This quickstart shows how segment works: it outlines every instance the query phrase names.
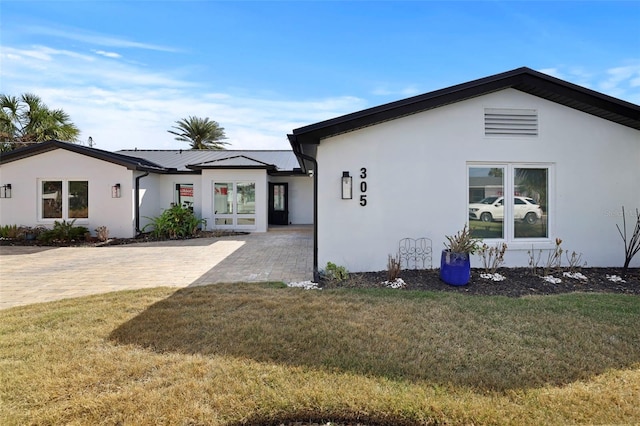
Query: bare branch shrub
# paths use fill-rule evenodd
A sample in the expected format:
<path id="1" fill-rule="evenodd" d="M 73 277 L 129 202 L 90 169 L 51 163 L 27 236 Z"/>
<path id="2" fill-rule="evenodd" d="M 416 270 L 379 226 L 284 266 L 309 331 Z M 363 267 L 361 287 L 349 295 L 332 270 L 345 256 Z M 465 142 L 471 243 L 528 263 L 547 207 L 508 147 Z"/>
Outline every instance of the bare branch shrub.
<path id="1" fill-rule="evenodd" d="M 582 253 L 576 253 L 575 251 L 571 252 L 571 256 L 569 255 L 569 251 L 566 251 L 565 254 L 568 264 L 569 272 L 574 273 L 579 271 L 582 267 L 586 267 L 587 263 L 582 261 Z"/>
<path id="2" fill-rule="evenodd" d="M 529 266 L 533 275 L 538 275 L 539 268 L 542 267 L 543 276 L 551 275 L 553 273 L 557 271 L 561 268 L 562 254 L 564 251 L 561 247 L 562 239 L 556 237 L 555 244 L 555 248 L 547 251 L 547 256 L 542 266 L 540 266 L 543 259 L 543 249 L 538 250 L 537 257 L 535 250 L 528 251 L 529 259 Z"/>
<path id="3" fill-rule="evenodd" d="M 399 278 L 401 268 L 399 255 L 394 256 L 390 255 L 388 257 L 387 276 L 388 282 L 392 282 Z"/>
<path id="4" fill-rule="evenodd" d="M 625 246 L 625 260 L 623 268 L 623 273 L 627 272 L 630 263 L 633 258 L 640 250 L 640 212 L 636 207 L 636 221 L 634 229 L 630 239 L 627 238 L 627 234 L 626 217 L 624 207 L 622 206 L 623 230 L 616 224 L 616 226 Z"/>
<path id="5" fill-rule="evenodd" d="M 99 227 L 95 229 L 97 237 L 99 241 L 104 242 L 108 240 L 109 236 L 109 231 L 107 227 L 105 226 L 99 226 Z"/>
<path id="6" fill-rule="evenodd" d="M 485 244 L 482 245 L 479 250 L 479 254 L 482 260 L 483 266 L 485 273 L 491 274 L 495 274 L 497 270 L 504 262 L 504 256 L 507 249 L 507 243 L 500 243 L 495 246 L 491 247 Z"/>

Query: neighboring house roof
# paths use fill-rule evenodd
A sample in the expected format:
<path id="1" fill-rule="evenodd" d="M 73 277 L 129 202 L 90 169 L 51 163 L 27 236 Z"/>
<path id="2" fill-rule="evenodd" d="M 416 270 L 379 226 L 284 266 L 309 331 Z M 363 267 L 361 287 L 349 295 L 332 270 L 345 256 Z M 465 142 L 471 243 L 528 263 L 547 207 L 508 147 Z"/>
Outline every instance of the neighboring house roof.
<path id="1" fill-rule="evenodd" d="M 505 89 L 511 88 L 543 98 L 622 125 L 640 130 L 640 106 L 582 87 L 548 75 L 524 67 L 510 71 L 394 102 L 356 112 L 296 129 L 288 137 L 294 151 L 313 157 L 316 155 L 316 147 L 322 139 L 361 128 L 446 105 Z"/>
<path id="2" fill-rule="evenodd" d="M 4 164 L 47 152 L 58 149 L 62 149 L 105 161 L 125 167 L 131 170 L 135 170 L 155 172 L 164 172 L 165 168 L 153 162 L 143 158 L 130 156 L 76 144 L 54 140 L 38 143 L 14 150 L 8 152 L 0 153 L 0 164 Z"/>
<path id="3" fill-rule="evenodd" d="M 116 152 L 141 158 L 161 165 L 167 169 L 174 171 L 186 173 L 193 173 L 202 169 L 219 168 L 264 168 L 276 173 L 300 173 L 300 164 L 291 150 L 122 150 Z"/>

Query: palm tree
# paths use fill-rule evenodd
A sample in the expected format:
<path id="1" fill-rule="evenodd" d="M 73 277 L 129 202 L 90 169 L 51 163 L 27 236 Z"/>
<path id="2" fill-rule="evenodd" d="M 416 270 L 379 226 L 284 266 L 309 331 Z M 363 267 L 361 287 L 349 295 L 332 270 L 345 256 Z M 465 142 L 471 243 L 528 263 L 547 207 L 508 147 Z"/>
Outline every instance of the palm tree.
<path id="1" fill-rule="evenodd" d="M 224 130 L 216 121 L 210 120 L 208 117 L 204 118 L 190 116 L 186 119 L 176 121 L 177 126 L 171 126 L 178 131 L 168 130 L 168 132 L 177 136 L 175 140 L 187 142 L 191 143 L 191 148 L 200 150 L 213 149 L 218 150 L 223 149 L 230 143 L 221 141 L 226 139 Z"/>
<path id="2" fill-rule="evenodd" d="M 80 131 L 70 120 L 70 116 L 61 109 L 52 110 L 47 107 L 37 95 L 26 93 L 18 97 L 0 94 L 0 151 L 9 151 L 20 147 L 53 139 L 71 142 L 77 142 Z"/>

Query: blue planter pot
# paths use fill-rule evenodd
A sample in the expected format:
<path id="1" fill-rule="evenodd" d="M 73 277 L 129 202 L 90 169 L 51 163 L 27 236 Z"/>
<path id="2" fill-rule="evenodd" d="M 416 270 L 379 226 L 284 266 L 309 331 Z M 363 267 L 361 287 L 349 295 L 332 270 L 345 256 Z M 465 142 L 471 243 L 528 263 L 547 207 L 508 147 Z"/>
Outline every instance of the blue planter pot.
<path id="1" fill-rule="evenodd" d="M 468 253 L 454 253 L 447 250 L 443 250 L 441 256 L 440 279 L 448 284 L 458 286 L 466 285 L 469 282 L 471 274 L 470 257 Z"/>

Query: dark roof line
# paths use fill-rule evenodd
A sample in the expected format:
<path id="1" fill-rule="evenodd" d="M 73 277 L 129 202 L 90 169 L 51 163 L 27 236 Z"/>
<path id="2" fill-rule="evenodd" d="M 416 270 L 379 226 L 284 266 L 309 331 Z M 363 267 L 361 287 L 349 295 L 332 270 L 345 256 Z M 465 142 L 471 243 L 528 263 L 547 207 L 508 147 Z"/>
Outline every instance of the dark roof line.
<path id="1" fill-rule="evenodd" d="M 393 102 L 338 117 L 295 129 L 289 139 L 295 151 L 301 144 L 319 144 L 321 139 L 438 107 L 508 88 L 512 88 L 576 109 L 629 127 L 640 130 L 640 106 L 568 82 L 533 70 L 526 67 L 517 69 Z"/>
<path id="2" fill-rule="evenodd" d="M 216 168 L 224 169 L 229 168 L 254 169 L 264 169 L 277 170 L 277 166 L 243 155 L 237 155 L 235 156 L 231 156 L 214 160 L 207 161 L 195 164 L 186 165 L 187 168 L 196 170 Z M 249 160 L 244 164 L 229 164 L 230 161 L 235 159 L 240 159 Z"/>
<path id="3" fill-rule="evenodd" d="M 147 171 L 160 173 L 167 172 L 167 169 L 155 163 L 139 158 L 76 144 L 57 140 L 51 140 L 34 144 L 28 146 L 4 153 L 0 154 L 0 165 L 57 149 L 63 149 L 74 152 L 105 161 L 120 165 L 132 170 Z"/>
<path id="4" fill-rule="evenodd" d="M 276 150 L 268 149 L 242 149 L 230 150 L 226 149 L 216 150 L 208 150 L 186 149 L 122 149 L 117 152 L 205 152 L 209 151 L 226 152 L 232 153 L 237 152 L 290 152 L 290 149 L 280 149 Z"/>

